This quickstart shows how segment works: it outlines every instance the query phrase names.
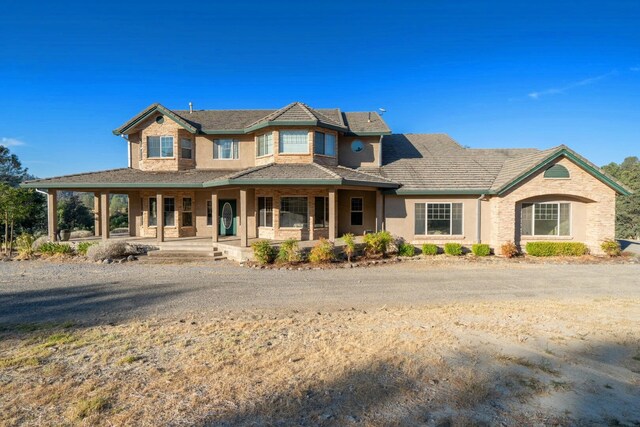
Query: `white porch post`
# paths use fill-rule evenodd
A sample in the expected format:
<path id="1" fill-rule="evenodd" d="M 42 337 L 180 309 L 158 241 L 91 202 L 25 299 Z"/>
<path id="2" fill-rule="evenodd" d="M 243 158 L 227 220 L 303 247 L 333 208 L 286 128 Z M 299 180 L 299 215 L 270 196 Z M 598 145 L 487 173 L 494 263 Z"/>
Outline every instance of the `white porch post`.
<path id="1" fill-rule="evenodd" d="M 219 211 L 218 200 L 218 196 L 216 191 L 213 191 L 211 196 L 212 206 L 212 240 L 215 245 L 219 240 L 219 219 L 218 215 Z"/>
<path id="2" fill-rule="evenodd" d="M 157 238 L 158 242 L 164 242 L 164 204 L 163 197 L 162 193 L 158 193 L 156 197 L 157 203 L 157 221 L 156 230 Z"/>
<path id="3" fill-rule="evenodd" d="M 110 193 L 107 191 L 100 193 L 100 211 L 101 217 L 100 221 L 102 241 L 106 241 L 109 237 L 110 232 L 109 229 L 109 199 Z"/>
<path id="4" fill-rule="evenodd" d="M 329 237 L 328 235 L 330 241 L 335 242 L 336 238 L 337 230 L 337 220 L 336 216 L 337 214 L 337 205 L 336 207 L 337 200 L 336 189 L 330 189 L 328 194 L 329 212 Z"/>
<path id="5" fill-rule="evenodd" d="M 57 220 L 57 190 L 53 189 L 49 189 L 47 197 L 48 204 L 47 208 L 48 212 L 48 236 L 51 241 L 57 241 L 57 229 L 58 225 Z"/>
<path id="6" fill-rule="evenodd" d="M 247 189 L 241 189 L 240 192 L 240 241 L 241 247 L 248 247 L 247 228 Z"/>
<path id="7" fill-rule="evenodd" d="M 100 192 L 94 192 L 94 236 L 97 237 L 101 235 L 101 223 L 100 196 Z"/>

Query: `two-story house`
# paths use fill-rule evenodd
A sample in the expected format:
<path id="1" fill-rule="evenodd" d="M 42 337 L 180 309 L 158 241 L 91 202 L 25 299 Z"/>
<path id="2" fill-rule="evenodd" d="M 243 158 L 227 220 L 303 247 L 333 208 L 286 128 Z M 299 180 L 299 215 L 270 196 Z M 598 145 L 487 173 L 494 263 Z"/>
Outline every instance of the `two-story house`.
<path id="1" fill-rule="evenodd" d="M 628 194 L 628 190 L 591 163 L 565 146 L 545 150 L 529 149 L 468 149 L 442 134 L 394 134 L 377 112 L 343 112 L 338 109 L 315 109 L 297 101 L 278 110 L 170 110 L 159 104 L 152 104 L 113 132 L 123 137 L 129 150 L 129 167 L 30 181 L 23 186 L 44 189 L 49 193 L 49 231 L 53 239 L 57 228 L 55 210 L 57 189 L 94 192 L 96 200 L 96 234 L 109 238 L 108 207 L 110 192 L 129 195 L 130 236 L 158 238 L 207 237 L 214 241 L 235 239 L 245 248 L 253 238 L 314 240 L 323 237 L 333 240 L 346 232 L 358 234 L 384 229 L 413 243 L 432 242 L 489 243 L 495 248 L 508 240 L 521 244 L 531 240 L 564 240 L 584 242 L 596 253 L 602 240 L 614 236 L 616 194 Z"/>

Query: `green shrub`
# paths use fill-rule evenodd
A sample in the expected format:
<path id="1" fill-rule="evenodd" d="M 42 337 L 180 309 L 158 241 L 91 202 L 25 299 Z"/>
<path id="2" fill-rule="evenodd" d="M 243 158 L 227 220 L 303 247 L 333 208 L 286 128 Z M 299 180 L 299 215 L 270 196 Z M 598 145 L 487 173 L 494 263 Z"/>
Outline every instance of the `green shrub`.
<path id="1" fill-rule="evenodd" d="M 428 243 L 426 243 L 422 245 L 422 254 L 425 255 L 433 256 L 438 254 L 439 250 L 438 246 L 434 244 Z"/>
<path id="2" fill-rule="evenodd" d="M 334 246 L 331 242 L 323 238 L 322 237 L 311 250 L 308 258 L 311 263 L 329 263 L 335 259 Z"/>
<path id="3" fill-rule="evenodd" d="M 510 241 L 501 245 L 501 253 L 504 257 L 508 258 L 512 258 L 517 256 L 519 253 L 519 251 L 517 247 L 514 242 Z"/>
<path id="4" fill-rule="evenodd" d="M 53 242 L 46 242 L 40 245 L 38 250 L 41 254 L 48 255 L 53 255 L 58 254 L 69 255 L 73 253 L 73 248 L 69 244 L 65 244 Z"/>
<path id="5" fill-rule="evenodd" d="M 379 231 L 379 232 L 367 234 L 364 236 L 365 250 L 366 254 L 370 256 L 383 256 L 387 253 L 389 246 L 393 240 L 393 238 L 389 232 L 385 231 Z"/>
<path id="6" fill-rule="evenodd" d="M 33 235 L 25 233 L 16 238 L 16 244 L 19 256 L 22 259 L 27 259 L 31 257 L 34 253 L 33 244 L 36 241 Z"/>
<path id="7" fill-rule="evenodd" d="M 286 239 L 280 246 L 277 256 L 277 262 L 287 262 L 294 263 L 302 261 L 303 257 L 299 247 L 298 241 L 294 239 Z"/>
<path id="8" fill-rule="evenodd" d="M 398 244 L 398 256 L 405 257 L 413 257 L 415 254 L 415 248 L 412 244 L 404 243 L 405 242 Z"/>
<path id="9" fill-rule="evenodd" d="M 253 252 L 254 258 L 259 264 L 264 265 L 269 264 L 273 262 L 276 254 L 275 248 L 271 245 L 269 241 L 265 240 L 259 240 L 251 244 Z"/>
<path id="10" fill-rule="evenodd" d="M 476 256 L 482 256 L 480 257 L 489 256 L 491 252 L 490 246 L 487 244 L 473 244 L 471 249 L 473 254 Z"/>
<path id="11" fill-rule="evenodd" d="M 620 244 L 616 241 L 612 239 L 607 239 L 601 244 L 601 248 L 607 255 L 611 257 L 620 256 L 621 254 L 621 248 Z"/>
<path id="12" fill-rule="evenodd" d="M 79 242 L 76 247 L 76 251 L 79 255 L 83 256 L 87 256 L 87 252 L 90 247 L 95 245 L 99 243 L 97 242 Z"/>
<path id="13" fill-rule="evenodd" d="M 356 247 L 355 238 L 353 234 L 352 233 L 348 233 L 344 235 L 343 234 L 342 238 L 345 244 L 344 248 L 344 252 L 347 257 L 348 262 L 351 262 L 351 260 L 356 251 Z"/>
<path id="14" fill-rule="evenodd" d="M 587 254 L 589 252 L 587 247 L 584 243 L 574 242 L 528 242 L 526 245 L 526 251 L 528 255 L 539 257 L 554 256 L 579 256 Z"/>
<path id="15" fill-rule="evenodd" d="M 458 243 L 454 243 L 452 242 L 450 243 L 446 243 L 444 246 L 444 250 L 445 254 L 454 256 L 458 256 L 462 255 L 462 245 Z"/>

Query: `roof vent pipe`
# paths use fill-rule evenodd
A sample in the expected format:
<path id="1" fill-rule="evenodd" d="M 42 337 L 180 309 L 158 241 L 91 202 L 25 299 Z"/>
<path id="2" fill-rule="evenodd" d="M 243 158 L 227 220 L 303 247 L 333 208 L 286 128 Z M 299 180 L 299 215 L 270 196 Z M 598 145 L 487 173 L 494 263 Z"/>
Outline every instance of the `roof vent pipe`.
<path id="1" fill-rule="evenodd" d="M 191 102 L 188 103 L 189 107 L 189 110 L 190 114 L 193 113 L 193 103 Z"/>
<path id="2" fill-rule="evenodd" d="M 368 112 L 368 123 L 371 123 L 371 112 Z"/>

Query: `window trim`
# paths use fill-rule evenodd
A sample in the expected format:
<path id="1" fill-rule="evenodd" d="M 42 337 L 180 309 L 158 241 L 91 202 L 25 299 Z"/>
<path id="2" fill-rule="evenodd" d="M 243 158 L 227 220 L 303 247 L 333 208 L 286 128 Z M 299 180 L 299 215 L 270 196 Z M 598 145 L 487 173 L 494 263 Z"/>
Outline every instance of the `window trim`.
<path id="1" fill-rule="evenodd" d="M 193 145 L 194 147 L 193 141 L 191 138 L 181 137 L 180 140 L 180 158 L 186 160 L 193 160 Z M 190 151 L 190 157 L 184 157 L 183 154 L 183 150 L 187 149 L 188 148 L 184 148 L 183 143 L 183 142 L 188 141 L 190 145 L 189 149 L 188 147 L 189 153 Z"/>
<path id="2" fill-rule="evenodd" d="M 429 238 L 458 238 L 464 236 L 465 219 L 464 208 L 464 202 L 442 202 L 432 201 L 430 202 L 419 202 L 414 204 L 414 235 Z M 429 234 L 428 221 L 428 205 L 444 204 L 448 204 L 449 206 L 450 217 L 449 222 L 449 234 Z M 415 234 L 415 205 L 420 205 L 418 204 L 424 205 L 424 234 Z M 453 234 L 453 204 L 461 204 L 461 234 Z"/>
<path id="3" fill-rule="evenodd" d="M 304 230 L 309 228 L 309 196 L 293 195 L 281 195 L 280 200 L 278 212 L 278 229 L 283 230 L 281 229 L 288 230 Z M 307 201 L 306 227 L 281 227 L 282 204 L 282 200 L 286 198 L 305 198 Z"/>
<path id="4" fill-rule="evenodd" d="M 156 160 L 173 159 L 177 158 L 175 156 L 174 143 L 175 143 L 173 135 L 147 135 L 146 148 L 147 148 L 146 153 L 146 158 Z M 160 138 L 160 156 L 149 156 L 149 138 Z M 162 138 L 171 138 L 171 148 L 172 156 L 162 156 Z"/>
<path id="5" fill-rule="evenodd" d="M 192 228 L 194 227 L 193 214 L 193 197 L 189 196 L 190 197 L 182 197 L 182 201 L 181 222 L 180 227 L 183 228 Z M 191 225 L 187 226 L 184 225 L 184 214 L 186 213 L 190 213 L 191 215 Z M 185 210 L 185 199 L 190 199 L 190 210 Z"/>
<path id="6" fill-rule="evenodd" d="M 314 196 L 314 205 L 313 228 L 321 230 L 328 229 L 330 220 L 329 215 L 329 196 Z M 317 204 L 316 203 L 316 199 L 321 198 L 324 200 L 324 204 L 323 215 L 325 215 L 325 221 L 326 225 L 320 225 L 316 224 L 317 218 L 315 214 Z"/>
<path id="7" fill-rule="evenodd" d="M 278 155 L 286 156 L 291 155 L 310 155 L 309 142 L 309 130 L 307 129 L 303 130 L 299 129 L 285 129 L 279 131 L 278 140 Z M 306 147 L 306 152 L 288 152 L 282 151 L 282 137 L 283 133 L 287 133 L 288 132 L 306 132 L 306 138 L 307 142 Z"/>
<path id="8" fill-rule="evenodd" d="M 520 234 L 522 237 L 533 238 L 538 238 L 542 237 L 549 238 L 566 238 L 573 237 L 573 221 L 572 214 L 573 210 L 572 203 L 567 201 L 554 201 L 550 202 L 525 202 L 520 204 Z M 536 234 L 535 225 L 535 217 L 536 205 L 557 205 L 558 218 L 557 221 L 557 234 Z M 532 205 L 531 226 L 532 234 L 522 234 L 522 213 L 524 205 Z M 560 233 L 561 209 L 561 204 L 565 204 L 569 205 L 569 234 L 564 235 Z"/>
<path id="9" fill-rule="evenodd" d="M 273 146 L 274 144 L 273 131 L 269 132 L 268 132 L 258 135 L 256 135 L 256 158 L 262 158 L 266 157 L 273 156 L 274 147 Z M 270 149 L 266 154 L 260 154 L 260 137 L 266 137 L 268 134 L 271 138 L 271 141 L 269 145 Z"/>
<path id="10" fill-rule="evenodd" d="M 213 140 L 213 160 L 227 161 L 232 160 L 239 160 L 239 140 L 231 138 L 219 138 Z M 228 158 L 220 157 L 219 150 L 216 148 L 220 146 L 219 145 L 218 141 L 226 141 L 228 140 L 232 141 L 231 156 L 232 157 Z"/>
<path id="11" fill-rule="evenodd" d="M 175 228 L 177 227 L 176 222 L 177 224 L 176 211 L 176 197 L 174 196 L 167 197 L 163 196 L 163 208 L 162 206 L 163 212 L 163 221 L 166 223 L 162 226 L 165 228 Z M 165 206 L 166 202 L 169 198 L 173 200 L 173 225 L 166 225 L 167 215 L 166 215 L 168 211 L 165 210 Z"/>
<path id="12" fill-rule="evenodd" d="M 275 211 L 274 206 L 274 196 L 256 196 L 256 201 L 257 227 L 260 228 L 270 229 L 274 229 L 274 215 Z M 271 225 L 260 225 L 262 219 L 262 215 L 260 211 L 260 198 L 267 199 L 271 199 Z M 265 224 L 266 222 L 266 213 L 265 215 Z"/>
<path id="13" fill-rule="evenodd" d="M 364 213 L 365 209 L 364 208 L 364 197 L 362 196 L 352 196 L 354 197 L 350 197 L 350 226 L 363 227 L 364 227 L 365 221 Z M 352 218 L 352 214 L 355 212 L 357 213 L 360 212 L 362 215 L 362 224 L 353 224 Z M 362 203 L 362 207 L 360 211 L 355 211 L 353 209 L 353 199 L 361 199 Z"/>

